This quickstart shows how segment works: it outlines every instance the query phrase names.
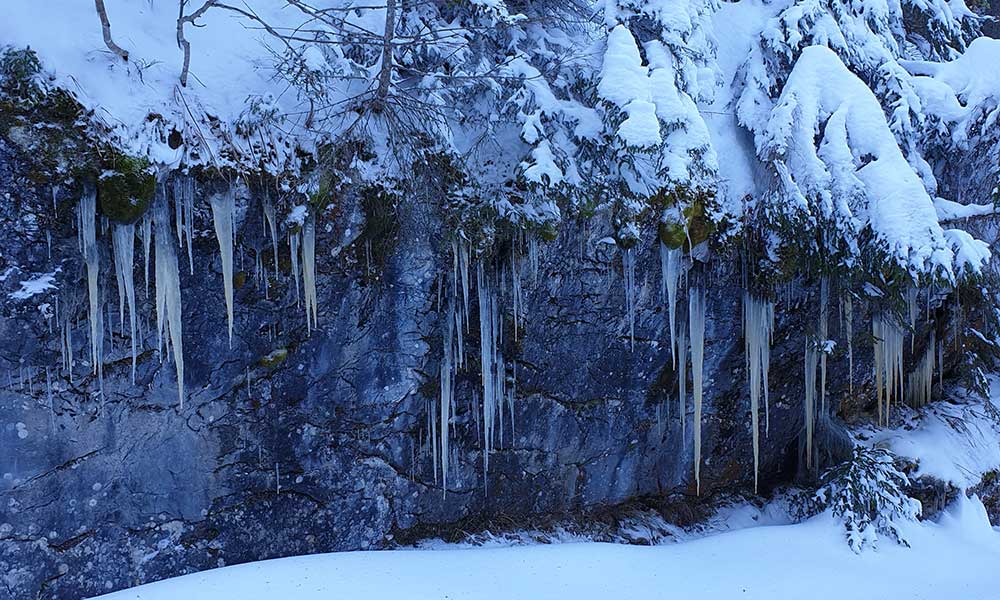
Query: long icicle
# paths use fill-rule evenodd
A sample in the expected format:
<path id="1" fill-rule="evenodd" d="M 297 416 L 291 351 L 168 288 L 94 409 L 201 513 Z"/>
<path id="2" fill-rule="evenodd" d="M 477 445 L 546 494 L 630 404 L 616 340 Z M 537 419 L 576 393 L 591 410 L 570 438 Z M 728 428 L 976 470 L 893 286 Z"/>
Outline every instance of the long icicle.
<path id="1" fill-rule="evenodd" d="M 759 410 L 761 395 L 765 400 L 765 431 L 769 430 L 768 401 L 768 376 L 770 349 L 774 318 L 774 304 L 768 300 L 756 298 L 748 292 L 744 292 L 744 330 L 745 348 L 751 404 L 751 420 L 754 461 L 755 493 L 757 489 L 759 468 Z"/>
<path id="2" fill-rule="evenodd" d="M 99 386 L 103 391 L 103 337 L 104 333 L 99 286 L 100 254 L 96 244 L 96 189 L 87 189 L 82 196 L 79 207 L 79 226 L 81 245 L 87 270 L 92 371 L 98 376 Z"/>
<path id="3" fill-rule="evenodd" d="M 155 267 L 157 328 L 159 340 L 167 340 L 172 349 L 177 377 L 178 397 L 182 409 L 184 401 L 184 370 L 182 336 L 182 313 L 178 264 L 175 247 L 171 238 L 169 211 L 165 189 L 158 184 L 154 203 L 155 247 Z"/>
<path id="4" fill-rule="evenodd" d="M 689 291 L 689 307 L 691 354 L 694 402 L 694 471 L 696 483 L 696 492 L 700 495 L 701 430 L 703 395 L 703 374 L 705 321 L 706 313 L 704 284 L 692 282 Z"/>
<path id="5" fill-rule="evenodd" d="M 677 341 L 676 310 L 677 294 L 680 272 L 680 264 L 683 253 L 683 248 L 669 249 L 661 240 L 660 247 L 662 286 L 661 292 L 665 294 L 668 305 L 669 329 L 670 334 L 671 352 L 674 367 L 677 368 Z"/>
<path id="6" fill-rule="evenodd" d="M 302 232 L 302 262 L 304 293 L 304 298 L 307 320 L 307 329 L 310 331 L 318 326 L 318 306 L 316 285 L 315 254 L 315 221 L 310 217 L 305 223 Z"/>
<path id="7" fill-rule="evenodd" d="M 807 339 L 805 348 L 804 385 L 805 390 L 804 407 L 804 416 L 806 435 L 806 464 L 808 469 L 813 469 L 813 442 L 815 422 L 816 402 L 816 389 L 818 350 L 816 340 Z"/>
<path id="8" fill-rule="evenodd" d="M 113 242 L 117 277 L 121 284 L 119 289 L 123 288 L 129 314 L 131 349 L 131 375 L 132 383 L 135 383 L 135 377 L 137 361 L 137 318 L 135 297 L 134 266 L 135 228 L 133 224 L 124 225 L 118 224 L 113 231 Z"/>
<path id="9" fill-rule="evenodd" d="M 450 411 L 452 400 L 452 376 L 453 334 L 455 321 L 454 316 L 454 306 L 453 297 L 449 298 L 445 322 L 446 331 L 440 373 L 440 434 L 442 485 L 442 494 L 446 495 L 448 483 L 449 433 Z"/>
<path id="10" fill-rule="evenodd" d="M 223 193 L 213 195 L 210 199 L 216 236 L 219 244 L 228 324 L 229 344 L 232 348 L 234 317 L 233 264 L 233 224 L 234 196 L 232 188 Z"/>

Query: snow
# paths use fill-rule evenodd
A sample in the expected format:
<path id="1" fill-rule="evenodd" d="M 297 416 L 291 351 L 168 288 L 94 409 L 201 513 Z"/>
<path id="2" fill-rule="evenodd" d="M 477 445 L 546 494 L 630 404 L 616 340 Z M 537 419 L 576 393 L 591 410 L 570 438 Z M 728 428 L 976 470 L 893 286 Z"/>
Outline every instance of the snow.
<path id="1" fill-rule="evenodd" d="M 918 468 L 910 477 L 931 476 L 964 489 L 978 485 L 984 473 L 1000 469 L 1000 424 L 995 415 L 1000 397 L 1000 379 L 994 377 L 991 383 L 990 400 L 960 399 L 950 402 L 935 402 L 917 411 L 904 407 L 897 409 L 902 412 L 902 425 L 889 429 L 863 431 L 863 443 L 870 445 L 884 445 L 895 454 L 917 461 Z M 988 406 L 983 402 L 991 402 L 992 408 Z"/>
<path id="2" fill-rule="evenodd" d="M 815 600 L 872 599 L 884 598 L 988 600 L 996 597 L 995 567 L 1000 557 L 1000 533 L 990 527 L 980 500 L 973 498 L 960 500 L 939 522 L 907 523 L 905 532 L 911 548 L 884 543 L 878 550 L 855 555 L 845 543 L 841 526 L 826 514 L 800 524 L 756 526 L 675 544 L 640 546 L 586 542 L 475 548 L 442 545 L 440 549 L 351 552 L 296 557 L 232 566 L 155 583 L 103 596 L 103 600 L 214 600 L 221 597 L 248 600 L 363 598 L 370 600 L 459 598 L 463 600 L 584 600 L 676 598 L 711 600 L 793 598 L 808 590 L 808 597 Z"/>
<path id="3" fill-rule="evenodd" d="M 822 46 L 804 48 L 792 71 L 762 135 L 762 155 L 777 158 L 779 171 L 804 204 L 807 198 L 818 198 L 812 218 L 833 218 L 851 240 L 865 224 L 870 224 L 891 256 L 910 272 L 930 272 L 940 269 L 952 274 L 953 252 L 938 222 L 934 206 L 922 183 L 905 159 L 886 121 L 881 105 L 868 87 L 846 67 L 832 50 Z M 821 138 L 816 140 L 817 125 L 826 122 Z"/>
<path id="4" fill-rule="evenodd" d="M 57 85 L 71 91 L 86 108 L 96 110 L 95 115 L 116 133 L 126 153 L 150 157 L 153 162 L 174 165 L 186 158 L 185 146 L 171 150 L 164 135 L 176 126 L 187 141 L 206 140 L 210 147 L 201 160 L 224 161 L 224 155 L 218 152 L 221 140 L 230 135 L 237 138 L 233 124 L 248 116 L 253 101 L 265 100 L 285 114 L 294 113 L 300 103 L 295 94 L 281 94 L 283 88 L 272 67 L 274 53 L 280 54 L 282 49 L 259 26 L 229 10 L 211 8 L 196 22 L 200 27 L 185 26 L 185 35 L 192 46 L 189 85 L 183 89 L 179 83 L 183 55 L 176 42 L 177 3 L 105 0 L 114 40 L 130 54 L 127 64 L 109 52 L 102 39 L 101 27 L 93 2 L 77 0 L 9 0 L 4 3 L 4 17 L 0 24 L 0 37 L 6 45 L 33 48 Z M 250 0 L 236 5 L 253 11 L 274 26 L 297 25 L 297 11 L 285 8 L 284 3 Z M 226 131 L 216 139 L 207 116 L 215 117 Z M 162 127 L 146 120 L 151 112 L 162 118 Z M 202 4 L 190 2 L 188 14 Z M 150 127 L 161 127 L 155 134 L 150 134 Z"/>
<path id="5" fill-rule="evenodd" d="M 652 90 L 647 68 L 643 65 L 636 42 L 628 27 L 620 23 L 609 34 L 602 72 L 598 90 L 600 97 L 616 105 L 629 116 L 618 127 L 618 135 L 628 146 L 639 147 L 647 147 L 656 146 L 662 143 L 655 105 L 652 100 Z"/>
<path id="6" fill-rule="evenodd" d="M 9 294 L 9 297 L 14 300 L 26 300 L 36 295 L 45 293 L 56 288 L 55 278 L 56 272 L 51 273 L 37 274 L 30 278 L 23 280 L 19 283 L 20 289 Z"/>

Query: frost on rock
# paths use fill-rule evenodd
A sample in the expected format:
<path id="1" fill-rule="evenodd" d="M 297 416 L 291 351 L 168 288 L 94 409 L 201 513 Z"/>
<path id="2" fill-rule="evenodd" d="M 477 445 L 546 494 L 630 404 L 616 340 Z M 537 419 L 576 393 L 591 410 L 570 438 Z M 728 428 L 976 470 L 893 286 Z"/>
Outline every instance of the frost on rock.
<path id="1" fill-rule="evenodd" d="M 234 226 L 233 216 L 234 208 L 234 192 L 230 189 L 225 192 L 212 195 L 210 199 L 216 236 L 220 249 L 221 265 L 223 276 L 229 340 L 230 348 L 232 345 L 234 317 L 233 266 L 233 248 Z"/>
<path id="2" fill-rule="evenodd" d="M 104 352 L 103 343 L 104 331 L 102 307 L 99 286 L 100 254 L 96 241 L 96 189 L 86 189 L 81 199 L 78 209 L 78 228 L 81 246 L 87 271 L 89 311 L 91 358 L 92 372 L 98 376 L 99 383 L 103 389 L 103 362 Z"/>
<path id="3" fill-rule="evenodd" d="M 168 203 L 165 189 L 158 183 L 153 208 L 153 218 L 155 229 L 155 275 L 158 348 L 161 353 L 161 359 L 172 351 L 175 364 L 179 402 L 182 408 L 184 401 L 184 362 L 182 340 L 182 312 L 178 263 L 175 246 L 173 242 L 169 216 Z"/>
<path id="4" fill-rule="evenodd" d="M 115 259 L 116 275 L 118 282 L 120 310 L 120 320 L 124 321 L 124 303 L 128 306 L 131 348 L 131 377 L 134 384 L 137 361 L 137 319 L 135 293 L 134 268 L 135 226 L 131 224 L 116 224 L 113 230 L 113 247 Z"/>

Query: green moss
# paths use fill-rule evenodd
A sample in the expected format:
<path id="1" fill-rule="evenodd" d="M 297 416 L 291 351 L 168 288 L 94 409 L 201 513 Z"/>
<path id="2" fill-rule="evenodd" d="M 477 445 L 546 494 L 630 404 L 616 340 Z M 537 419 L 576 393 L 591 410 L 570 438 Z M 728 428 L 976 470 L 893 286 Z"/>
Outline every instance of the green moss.
<path id="1" fill-rule="evenodd" d="M 149 163 L 145 159 L 129 157 L 115 152 L 103 165 L 105 169 L 97 180 L 98 198 L 102 214 L 112 221 L 123 223 L 134 223 L 143 215 L 148 208 L 155 192 L 155 176 L 150 172 Z"/>
<path id="2" fill-rule="evenodd" d="M 680 223 L 667 221 L 660 221 L 658 228 L 658 236 L 661 242 L 669 248 L 674 249 L 682 248 L 687 240 L 687 234 L 684 225 Z"/>
<path id="3" fill-rule="evenodd" d="M 287 358 L 288 354 L 288 350 L 284 348 L 280 348 L 275 350 L 263 357 L 258 362 L 258 366 L 269 369 L 274 369 L 284 362 Z"/>

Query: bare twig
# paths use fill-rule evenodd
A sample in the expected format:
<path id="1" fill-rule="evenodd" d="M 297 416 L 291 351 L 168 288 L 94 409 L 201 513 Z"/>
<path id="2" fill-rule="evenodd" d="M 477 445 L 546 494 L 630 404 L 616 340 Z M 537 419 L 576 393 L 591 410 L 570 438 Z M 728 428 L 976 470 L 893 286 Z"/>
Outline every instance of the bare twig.
<path id="1" fill-rule="evenodd" d="M 190 43 L 186 38 L 184 32 L 184 27 L 187 22 L 196 25 L 195 21 L 205 13 L 211 7 L 216 4 L 216 0 L 208 0 L 198 9 L 189 15 L 185 16 L 184 11 L 187 0 L 179 0 L 179 12 L 176 27 L 176 35 L 178 47 L 183 51 L 183 61 L 180 82 L 182 87 L 186 87 L 188 78 L 190 62 Z"/>
<path id="2" fill-rule="evenodd" d="M 103 38 L 106 45 L 115 55 L 119 56 L 122 60 L 127 62 L 129 58 L 129 53 L 114 42 L 111 35 L 111 30 L 110 23 L 104 3 L 104 0 L 95 0 L 95 6 L 101 21 Z"/>
<path id="3" fill-rule="evenodd" d="M 382 39 L 383 43 L 382 48 L 382 54 L 378 87 L 376 93 L 377 101 L 380 103 L 384 102 L 389 93 L 391 78 L 393 67 L 393 39 L 395 31 L 395 18 L 396 0 L 386 0 L 385 11 L 385 26 Z"/>

